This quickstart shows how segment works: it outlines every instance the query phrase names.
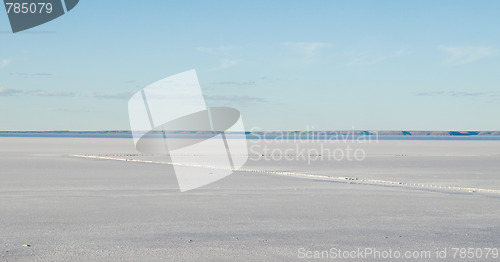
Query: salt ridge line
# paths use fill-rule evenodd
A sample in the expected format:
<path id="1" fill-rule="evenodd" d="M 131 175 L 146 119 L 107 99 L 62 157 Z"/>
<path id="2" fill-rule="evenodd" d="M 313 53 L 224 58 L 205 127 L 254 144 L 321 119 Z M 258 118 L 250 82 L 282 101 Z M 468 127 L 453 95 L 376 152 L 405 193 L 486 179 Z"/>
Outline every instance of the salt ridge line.
<path id="1" fill-rule="evenodd" d="M 469 193 L 479 192 L 481 193 L 500 194 L 500 190 L 490 189 L 474 188 L 450 186 L 441 186 L 428 184 L 408 183 L 384 180 L 368 179 L 361 179 L 350 177 L 332 177 L 328 176 L 294 172 L 284 171 L 271 171 L 252 169 L 239 169 L 238 171 L 244 172 L 261 173 L 276 175 L 298 177 L 340 182 L 352 184 L 373 185 L 385 186 L 402 187 L 414 189 L 419 189 L 423 190 L 428 189 L 446 190 L 453 191 L 465 191 Z M 88 155 L 69 155 L 73 157 L 97 159 L 131 162 L 162 164 L 197 167 L 226 170 L 230 170 L 232 168 L 192 164 L 183 164 L 168 162 L 163 162 L 148 160 L 143 160 L 123 158 Z"/>

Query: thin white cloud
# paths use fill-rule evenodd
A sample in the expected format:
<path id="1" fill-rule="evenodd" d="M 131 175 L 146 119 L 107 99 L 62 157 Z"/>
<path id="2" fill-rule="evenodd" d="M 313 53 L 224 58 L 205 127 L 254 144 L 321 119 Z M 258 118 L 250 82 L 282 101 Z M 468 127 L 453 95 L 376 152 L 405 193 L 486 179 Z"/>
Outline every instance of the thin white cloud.
<path id="1" fill-rule="evenodd" d="M 235 66 L 239 63 L 238 60 L 222 59 L 224 60 L 220 60 L 220 64 L 217 66 L 211 69 L 211 71 L 213 71 L 225 69 Z"/>
<path id="2" fill-rule="evenodd" d="M 39 72 L 41 73 L 29 73 L 18 72 L 14 73 L 11 73 L 9 74 L 18 76 L 27 77 L 44 77 L 53 76 L 53 74 L 51 73 Z"/>
<path id="3" fill-rule="evenodd" d="M 42 97 L 74 97 L 75 95 L 75 93 L 71 92 L 58 92 L 41 90 L 37 89 L 39 90 L 31 90 L 26 92 L 26 94 L 33 96 Z"/>
<path id="4" fill-rule="evenodd" d="M 6 88 L 0 87 L 0 96 L 9 96 L 21 93 L 23 92 L 21 90 L 13 89 Z"/>
<path id="5" fill-rule="evenodd" d="M 332 47 L 332 45 L 328 43 L 324 42 L 283 42 L 285 43 L 281 43 L 281 45 L 295 51 L 300 53 L 306 57 L 308 58 L 313 56 L 319 52 L 320 50 Z"/>
<path id="6" fill-rule="evenodd" d="M 55 108 L 47 108 L 48 111 L 59 112 L 93 112 L 91 113 L 97 112 L 101 112 L 101 110 L 96 109 L 98 108 L 93 107 L 85 106 L 87 107 L 71 108 L 59 108 L 61 107 Z"/>
<path id="7" fill-rule="evenodd" d="M 376 54 L 372 53 L 366 53 L 361 52 L 355 53 L 350 53 L 348 54 L 349 60 L 348 65 L 358 66 L 362 66 L 375 64 L 388 60 L 406 55 L 408 52 L 403 48 L 398 50 L 391 53 L 380 53 Z"/>
<path id="8" fill-rule="evenodd" d="M 224 46 L 214 47 L 197 47 L 196 50 L 202 53 L 215 54 L 227 54 L 232 51 L 239 48 L 237 46 L 229 45 L 222 45 Z"/>
<path id="9" fill-rule="evenodd" d="M 217 85 L 221 85 L 238 86 L 256 85 L 255 81 L 246 81 L 248 82 L 242 81 L 221 81 L 219 82 L 213 82 L 212 84 Z"/>
<path id="10" fill-rule="evenodd" d="M 421 92 L 416 94 L 416 96 L 442 96 L 465 97 L 494 97 L 498 95 L 498 93 L 494 92 L 481 92 L 473 91 L 475 92 L 465 91 L 432 91 L 428 92 Z"/>
<path id="11" fill-rule="evenodd" d="M 254 104 L 267 102 L 264 98 L 248 96 L 226 95 L 206 95 L 205 98 L 210 102 L 228 104 L 234 104 L 238 105 L 247 104 Z"/>
<path id="12" fill-rule="evenodd" d="M 0 62 L 0 67 L 3 68 L 10 64 L 12 61 L 11 59 L 2 59 Z"/>
<path id="13" fill-rule="evenodd" d="M 416 96 L 437 96 L 442 95 L 446 93 L 445 91 L 432 91 L 428 92 L 421 92 L 416 94 Z"/>
<path id="14" fill-rule="evenodd" d="M 87 96 L 91 98 L 106 99 L 130 99 L 134 93 L 135 92 L 120 92 L 122 93 L 108 94 L 91 94 Z"/>
<path id="15" fill-rule="evenodd" d="M 451 94 L 449 95 L 454 96 L 487 96 L 491 96 L 494 94 L 487 92 L 471 92 L 457 91 L 453 91 L 449 93 Z"/>
<path id="16" fill-rule="evenodd" d="M 463 65 L 467 64 L 483 59 L 495 56 L 500 55 L 500 50 L 491 47 L 483 46 L 439 46 L 438 48 L 447 54 L 448 56 L 446 63 L 450 65 Z"/>
<path id="17" fill-rule="evenodd" d="M 234 59 L 233 60 L 232 51 L 238 49 L 239 47 L 231 45 L 221 45 L 223 46 L 215 47 L 197 47 L 196 50 L 202 53 L 219 56 L 218 57 L 220 58 L 219 63 L 220 64 L 208 70 L 213 71 L 220 70 L 232 67 L 238 64 L 239 62 L 240 61 Z"/>

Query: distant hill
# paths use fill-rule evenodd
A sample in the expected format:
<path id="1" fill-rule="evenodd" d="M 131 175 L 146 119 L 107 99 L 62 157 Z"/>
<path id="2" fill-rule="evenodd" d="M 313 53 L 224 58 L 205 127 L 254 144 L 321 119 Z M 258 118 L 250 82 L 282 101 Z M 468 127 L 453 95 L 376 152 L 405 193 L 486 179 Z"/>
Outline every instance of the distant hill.
<path id="1" fill-rule="evenodd" d="M 418 136 L 500 136 L 500 131 L 369 131 L 375 133 L 379 135 L 389 135 Z"/>
<path id="2" fill-rule="evenodd" d="M 334 135 L 351 136 L 364 136 L 368 135 L 389 136 L 451 136 L 455 137 L 460 136 L 500 136 L 500 131 L 398 131 L 384 130 L 380 131 L 372 130 L 349 130 L 327 131 L 313 130 L 315 131 L 298 131 L 256 131 L 252 132 L 248 131 L 244 132 L 231 132 L 237 134 L 244 134 L 252 136 L 262 136 L 267 135 L 275 137 L 280 136 L 291 138 L 296 137 L 302 137 L 307 136 L 311 137 L 318 136 L 330 136 Z M 124 137 L 124 138 L 132 136 L 132 132 L 128 130 L 105 130 L 101 131 L 0 131 L 0 137 Z M 199 131 L 180 130 L 176 131 L 168 131 L 164 133 L 175 136 L 204 135 L 210 135 L 214 131 Z M 153 131 L 152 134 L 162 134 L 162 131 Z"/>

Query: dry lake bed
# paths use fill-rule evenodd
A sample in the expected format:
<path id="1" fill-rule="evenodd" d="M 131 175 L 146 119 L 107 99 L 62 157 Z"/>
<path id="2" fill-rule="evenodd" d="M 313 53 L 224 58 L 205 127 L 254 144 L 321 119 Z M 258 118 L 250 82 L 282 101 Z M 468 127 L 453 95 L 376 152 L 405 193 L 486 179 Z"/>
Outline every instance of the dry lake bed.
<path id="1" fill-rule="evenodd" d="M 500 141 L 384 140 L 371 143 L 344 142 L 335 144 L 284 142 L 269 143 L 249 141 L 250 159 L 242 169 L 223 179 L 201 188 L 180 193 L 173 168 L 165 157 L 139 154 L 130 139 L 84 138 L 0 138 L 0 261 L 281 261 L 322 259 L 327 260 L 367 261 L 388 258 L 398 261 L 408 259 L 461 261 L 472 260 L 492 261 L 500 259 Z"/>

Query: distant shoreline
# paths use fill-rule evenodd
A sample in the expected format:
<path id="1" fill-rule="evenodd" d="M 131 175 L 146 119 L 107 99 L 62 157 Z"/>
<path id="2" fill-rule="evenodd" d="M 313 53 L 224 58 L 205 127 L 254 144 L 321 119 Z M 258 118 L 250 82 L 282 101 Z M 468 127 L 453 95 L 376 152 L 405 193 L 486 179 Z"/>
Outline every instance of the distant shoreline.
<path id="1" fill-rule="evenodd" d="M 302 134 L 335 135 L 364 135 L 395 136 L 500 136 L 500 131 L 404 131 L 382 130 L 379 131 L 375 130 L 328 130 L 298 130 L 294 131 L 260 131 L 254 132 L 250 131 L 242 132 L 233 132 L 231 133 L 260 134 L 272 134 L 276 135 L 281 134 Z M 69 131 L 63 130 L 61 131 L 55 130 L 53 131 L 0 131 L 0 136 L 11 134 L 125 134 L 130 135 L 133 133 L 128 130 L 113 130 L 91 131 Z M 198 133 L 200 134 L 209 133 L 212 131 L 199 131 L 179 130 L 177 131 L 165 131 L 169 134 L 194 134 Z M 160 131 L 155 131 L 155 133 L 160 133 Z"/>
<path id="2" fill-rule="evenodd" d="M 286 140 L 348 140 L 364 138 L 372 140 L 500 140 L 500 131 L 386 131 L 352 130 L 330 131 L 318 131 L 280 131 L 234 132 L 226 133 L 227 137 L 241 139 L 243 134 L 245 138 L 249 139 Z M 132 132 L 128 130 L 105 130 L 103 131 L 0 131 L 0 137 L 39 138 L 123 138 L 132 139 Z M 171 138 L 187 139 L 194 138 L 209 138 L 214 137 L 214 132 L 210 131 L 165 131 L 166 137 Z M 164 134 L 160 131 L 153 131 L 149 138 L 162 138 Z"/>

